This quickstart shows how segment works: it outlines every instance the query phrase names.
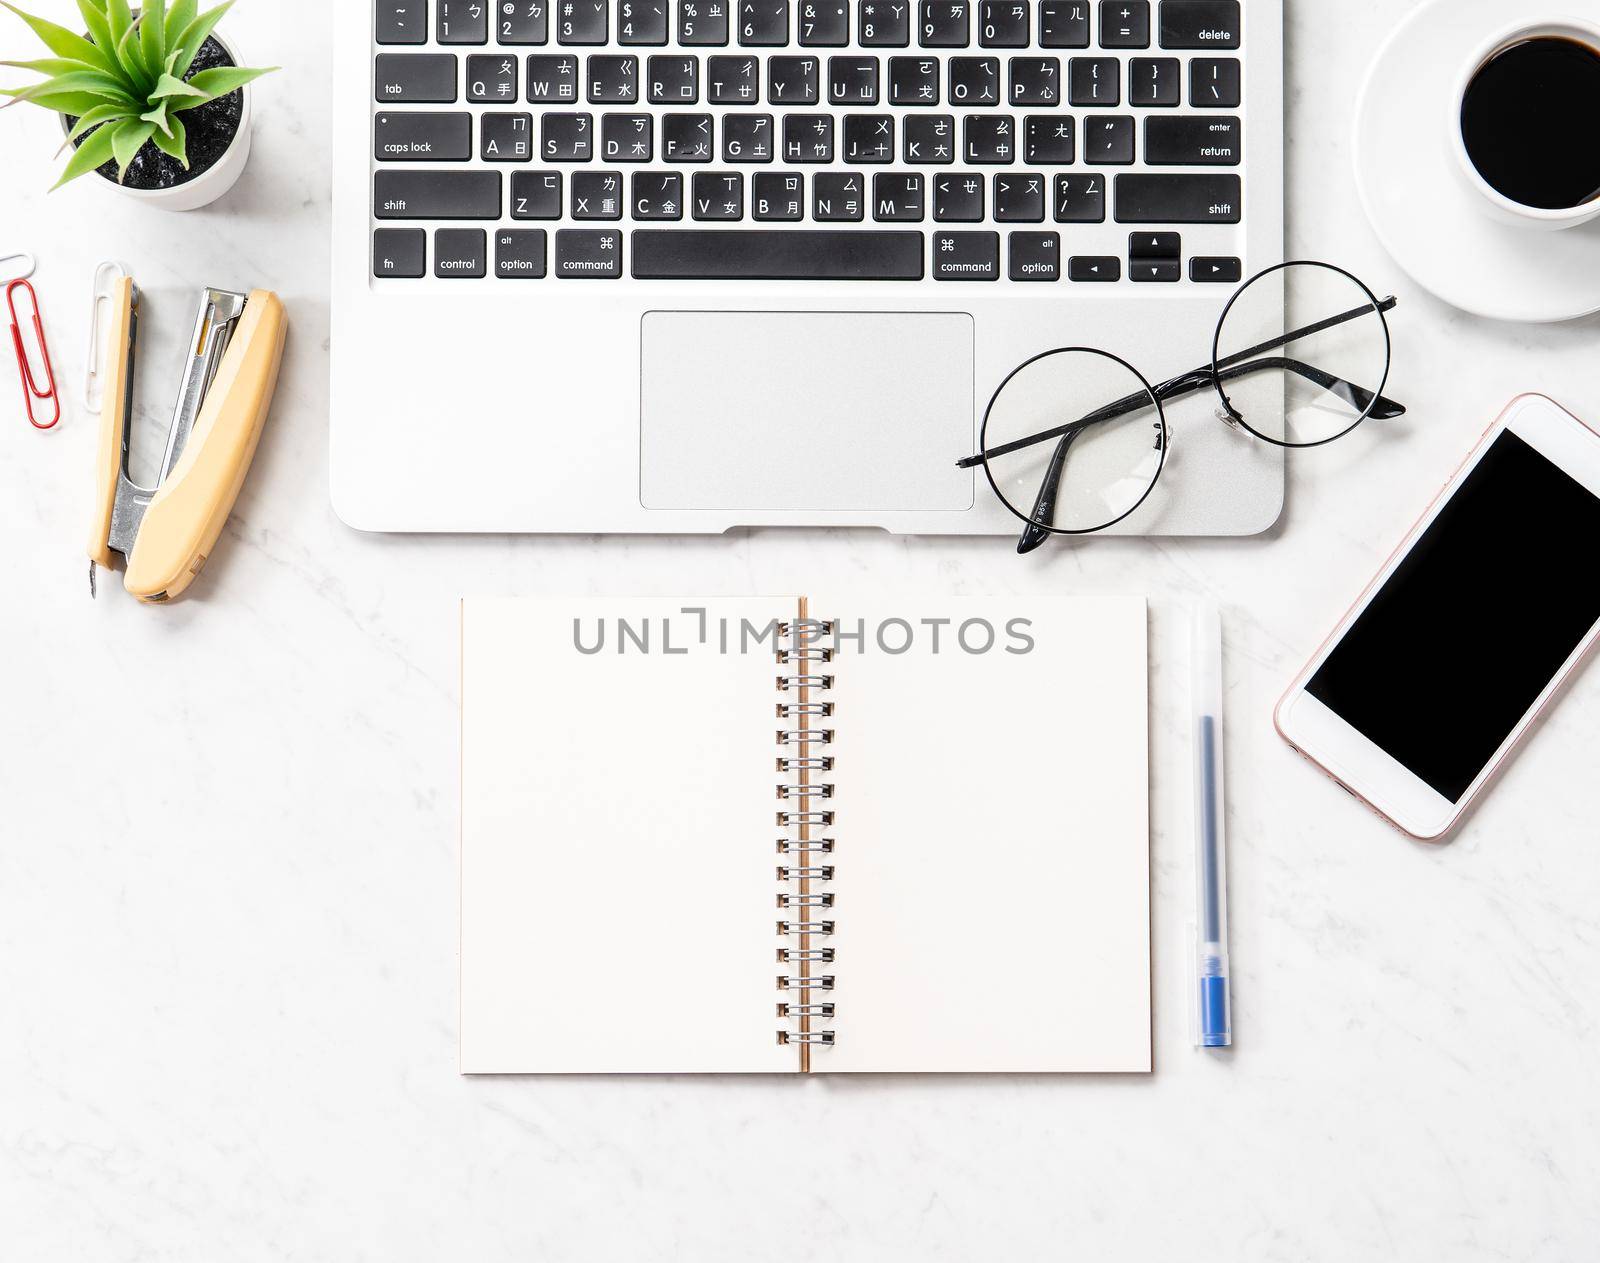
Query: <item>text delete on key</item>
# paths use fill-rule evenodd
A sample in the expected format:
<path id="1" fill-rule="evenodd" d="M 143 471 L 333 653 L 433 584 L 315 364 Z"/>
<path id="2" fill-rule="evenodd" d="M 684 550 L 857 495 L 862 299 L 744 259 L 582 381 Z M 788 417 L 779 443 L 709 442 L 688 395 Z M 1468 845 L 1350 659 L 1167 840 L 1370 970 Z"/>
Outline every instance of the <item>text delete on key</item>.
<path id="1" fill-rule="evenodd" d="M 1240 48 L 1241 5 L 1235 0 L 1162 0 L 1160 7 L 1160 46 L 1166 49 Z"/>
<path id="2" fill-rule="evenodd" d="M 1231 174 L 1159 174 L 1130 173 L 1115 176 L 1115 220 L 1122 223 L 1195 224 L 1235 224 L 1241 221 L 1242 189 L 1240 176 Z"/>

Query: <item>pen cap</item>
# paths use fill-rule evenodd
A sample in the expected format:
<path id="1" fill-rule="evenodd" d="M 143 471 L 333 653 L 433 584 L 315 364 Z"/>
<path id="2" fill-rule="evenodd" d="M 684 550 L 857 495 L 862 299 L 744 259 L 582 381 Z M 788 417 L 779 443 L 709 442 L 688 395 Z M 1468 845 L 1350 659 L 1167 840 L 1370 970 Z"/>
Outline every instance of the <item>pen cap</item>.
<path id="1" fill-rule="evenodd" d="M 1209 715 L 1220 718 L 1222 711 L 1222 638 L 1220 611 L 1214 603 L 1198 602 L 1192 611 L 1191 630 L 1190 665 L 1194 717 Z"/>

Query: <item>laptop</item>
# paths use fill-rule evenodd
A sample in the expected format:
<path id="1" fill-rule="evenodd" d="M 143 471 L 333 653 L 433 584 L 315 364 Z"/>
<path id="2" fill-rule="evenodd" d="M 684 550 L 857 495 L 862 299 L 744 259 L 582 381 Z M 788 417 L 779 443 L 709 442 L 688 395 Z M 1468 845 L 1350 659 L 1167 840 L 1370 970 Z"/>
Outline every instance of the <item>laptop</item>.
<path id="1" fill-rule="evenodd" d="M 1017 364 L 1055 346 L 1093 346 L 1125 358 L 1154 382 L 1205 363 L 1218 316 L 1238 281 L 1282 259 L 1282 0 L 353 0 L 332 7 L 335 40 L 331 479 L 336 512 L 356 529 L 398 532 L 709 533 L 756 526 L 869 526 L 898 533 L 1015 535 L 1019 526 L 977 471 L 955 465 L 976 450 L 985 404 Z M 1284 503 L 1283 454 L 1224 425 L 1205 398 L 1170 410 L 1171 452 L 1160 487 L 1119 533 L 1240 536 L 1268 529 Z"/>

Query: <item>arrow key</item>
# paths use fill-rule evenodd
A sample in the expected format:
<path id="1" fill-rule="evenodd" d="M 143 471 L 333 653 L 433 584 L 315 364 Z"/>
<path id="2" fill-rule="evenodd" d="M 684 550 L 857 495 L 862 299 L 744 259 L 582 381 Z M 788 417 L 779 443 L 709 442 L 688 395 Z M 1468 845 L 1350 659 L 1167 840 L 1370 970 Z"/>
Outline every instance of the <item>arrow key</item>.
<path id="1" fill-rule="evenodd" d="M 1129 278 L 1136 282 L 1175 282 L 1181 279 L 1181 261 L 1175 257 L 1168 259 L 1142 259 L 1129 260 Z"/>
<path id="2" fill-rule="evenodd" d="M 1134 232 L 1129 237 L 1129 260 L 1150 259 L 1173 259 L 1180 258 L 1182 253 L 1181 234 L 1174 232 Z"/>
<path id="3" fill-rule="evenodd" d="M 1190 260 L 1190 280 L 1199 283 L 1238 283 L 1242 277 L 1242 268 L 1241 259 L 1234 257 L 1206 257 L 1196 256 Z"/>
<path id="4" fill-rule="evenodd" d="M 1115 256 L 1074 256 L 1068 261 L 1068 278 L 1074 282 L 1114 282 L 1121 279 L 1121 260 Z"/>

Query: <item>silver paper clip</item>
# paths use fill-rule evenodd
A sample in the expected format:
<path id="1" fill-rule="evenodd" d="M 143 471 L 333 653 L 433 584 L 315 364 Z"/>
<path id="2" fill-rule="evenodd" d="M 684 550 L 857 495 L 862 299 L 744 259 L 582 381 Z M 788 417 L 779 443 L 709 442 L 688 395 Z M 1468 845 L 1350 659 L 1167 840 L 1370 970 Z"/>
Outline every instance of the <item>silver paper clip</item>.
<path id="1" fill-rule="evenodd" d="M 34 274 L 37 264 L 36 256 L 24 250 L 0 254 L 0 286 L 15 280 L 29 279 Z"/>
<path id="2" fill-rule="evenodd" d="M 84 405 L 89 412 L 99 414 L 103 403 L 103 379 L 105 364 L 105 326 L 109 318 L 114 300 L 113 287 L 117 280 L 128 275 L 127 269 L 119 262 L 107 260 L 99 264 L 94 274 L 93 291 L 83 392 Z"/>

